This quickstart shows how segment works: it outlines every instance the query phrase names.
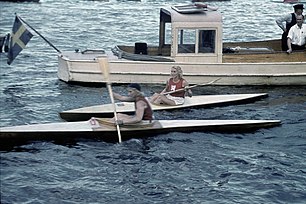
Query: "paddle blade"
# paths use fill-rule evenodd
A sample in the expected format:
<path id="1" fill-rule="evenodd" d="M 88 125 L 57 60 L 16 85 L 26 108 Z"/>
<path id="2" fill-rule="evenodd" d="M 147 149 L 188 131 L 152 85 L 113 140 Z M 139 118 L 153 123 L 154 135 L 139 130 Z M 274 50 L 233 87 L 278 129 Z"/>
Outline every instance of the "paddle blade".
<path id="1" fill-rule="evenodd" d="M 109 67 L 107 58 L 98 58 L 98 61 L 101 71 L 103 74 L 107 84 L 107 86 L 111 100 L 113 106 L 114 116 L 114 117 L 116 121 L 118 120 L 116 111 L 116 107 L 115 104 L 112 90 L 109 75 L 110 75 L 109 71 Z M 118 135 L 119 143 L 121 143 L 122 142 L 120 128 L 118 124 L 116 126 Z"/>
<path id="2" fill-rule="evenodd" d="M 109 66 L 107 58 L 98 58 L 98 60 L 99 66 L 105 79 L 107 83 L 110 83 L 110 81 L 109 74 L 110 76 L 109 70 Z"/>

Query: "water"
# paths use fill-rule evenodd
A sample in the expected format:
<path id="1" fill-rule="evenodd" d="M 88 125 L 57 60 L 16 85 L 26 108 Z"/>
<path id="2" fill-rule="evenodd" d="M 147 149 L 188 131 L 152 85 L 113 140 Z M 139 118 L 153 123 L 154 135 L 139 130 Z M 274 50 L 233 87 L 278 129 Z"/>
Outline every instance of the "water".
<path id="1" fill-rule="evenodd" d="M 209 133 L 179 133 L 175 132 L 142 139 L 134 139 L 118 144 L 106 143 L 98 140 L 40 141 L 25 143 L 12 146 L 1 147 L 1 203 L 306 203 L 306 87 L 215 87 L 194 88 L 194 94 L 268 93 L 269 97 L 253 103 L 205 109 L 189 109 L 177 111 L 155 113 L 158 119 L 282 119 L 282 126 L 249 133 L 233 134 Z M 16 12 L 55 45 L 60 51 L 91 48 L 109 49 L 118 44 L 133 44 L 137 41 L 143 41 L 153 45 L 158 43 L 159 8 L 162 6 L 188 2 L 187 1 L 147 0 L 142 1 L 114 0 L 96 1 L 74 0 L 62 1 L 41 0 L 41 4 L 0 2 L 1 12 L 0 35 L 10 32 Z M 57 53 L 36 35 L 10 66 L 6 65 L 5 55 L 1 54 L 0 112 L 1 126 L 54 122 L 61 121 L 57 112 L 74 108 L 110 102 L 106 87 L 87 87 L 63 83 L 57 79 Z M 225 41 L 259 40 L 281 38 L 281 31 L 273 20 L 280 14 L 292 11 L 292 5 L 261 0 L 253 1 L 232 0 L 223 2 L 212 2 L 211 5 L 218 6 L 223 15 Z M 142 86 L 146 95 L 163 89 L 162 85 Z M 114 91 L 124 94 L 124 86 L 115 86 Z"/>

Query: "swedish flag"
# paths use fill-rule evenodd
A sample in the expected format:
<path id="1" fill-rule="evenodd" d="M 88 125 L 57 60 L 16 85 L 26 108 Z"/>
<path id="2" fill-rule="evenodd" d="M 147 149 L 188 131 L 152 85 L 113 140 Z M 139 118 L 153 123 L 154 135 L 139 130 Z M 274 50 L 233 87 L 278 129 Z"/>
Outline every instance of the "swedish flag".
<path id="1" fill-rule="evenodd" d="M 7 63 L 10 65 L 20 52 L 24 49 L 26 45 L 30 40 L 33 36 L 33 35 L 30 31 L 29 32 L 25 26 L 18 17 L 16 15 L 14 24 L 13 26 L 11 35 L 9 48 L 8 53 L 8 58 Z"/>

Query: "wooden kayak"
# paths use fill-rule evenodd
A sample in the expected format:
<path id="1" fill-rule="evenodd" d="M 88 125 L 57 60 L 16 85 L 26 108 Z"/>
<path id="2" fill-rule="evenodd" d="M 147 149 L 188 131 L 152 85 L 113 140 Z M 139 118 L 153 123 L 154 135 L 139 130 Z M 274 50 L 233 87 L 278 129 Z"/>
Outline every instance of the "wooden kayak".
<path id="1" fill-rule="evenodd" d="M 194 107 L 208 107 L 226 105 L 231 104 L 235 104 L 245 102 L 249 102 L 257 100 L 268 96 L 268 93 L 261 93 L 259 94 L 237 94 L 215 95 L 202 95 L 190 97 L 187 97 L 184 104 L 176 106 L 164 105 L 157 105 L 151 104 L 153 111 L 167 110 L 180 109 Z M 61 118 L 67 121 L 82 121 L 90 119 L 92 117 L 114 117 L 113 110 L 113 104 L 104 104 L 102 105 L 98 105 L 76 109 L 64 111 L 59 113 Z M 127 114 L 135 112 L 134 103 L 126 102 L 116 103 L 116 111 L 122 113 L 127 113 Z"/>
<path id="2" fill-rule="evenodd" d="M 0 139 L 1 143 L 17 141 L 60 139 L 75 138 L 98 138 L 107 141 L 118 141 L 116 128 L 114 124 L 109 122 L 102 122 L 105 121 L 110 121 L 110 119 L 104 118 L 91 118 L 90 120 L 78 122 L 63 122 L 43 124 L 22 125 L 20 126 L 4 127 L 0 128 Z M 156 121 L 132 125 L 124 125 L 120 126 L 121 136 L 122 134 L 122 140 L 133 138 L 138 138 L 151 136 L 163 133 L 174 132 L 189 132 L 202 131 L 225 132 L 244 132 L 253 131 L 262 128 L 268 128 L 282 124 L 280 120 L 154 120 Z"/>

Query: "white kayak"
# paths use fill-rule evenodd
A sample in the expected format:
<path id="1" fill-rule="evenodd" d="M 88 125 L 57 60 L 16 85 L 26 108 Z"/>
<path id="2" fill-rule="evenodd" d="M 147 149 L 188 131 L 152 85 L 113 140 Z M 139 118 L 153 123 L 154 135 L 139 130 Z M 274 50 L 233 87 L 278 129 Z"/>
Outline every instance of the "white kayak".
<path id="1" fill-rule="evenodd" d="M 78 122 L 63 122 L 43 124 L 38 124 L 4 127 L 0 128 L 0 139 L 1 143 L 16 141 L 40 140 L 76 138 L 80 137 L 89 138 L 98 138 L 107 141 L 118 141 L 116 126 L 110 122 L 110 119 L 104 118 L 91 118 L 90 120 Z M 133 138 L 147 137 L 163 133 L 174 132 L 187 132 L 202 131 L 225 132 L 240 132 L 253 131 L 262 128 L 268 128 L 282 124 L 280 120 L 156 120 L 151 122 L 144 122 L 132 125 L 124 125 L 120 126 L 121 136 L 122 134 L 122 140 Z"/>
<path id="2" fill-rule="evenodd" d="M 251 102 L 268 96 L 268 93 L 261 93 L 257 94 L 236 94 L 214 95 L 201 95 L 190 97 L 186 97 L 183 105 L 172 106 L 168 105 L 157 105 L 151 104 L 153 111 L 167 110 L 180 109 L 194 107 L 208 107 L 224 105 L 230 105 L 245 102 Z M 64 111 L 59 113 L 61 118 L 67 121 L 82 121 L 90 119 L 92 117 L 114 117 L 113 108 L 113 104 L 104 104 L 102 105 L 98 105 L 86 107 L 70 110 Z M 116 104 L 116 111 L 120 113 L 128 113 L 126 114 L 133 113 L 135 110 L 134 103 L 128 102 L 121 102 Z"/>

